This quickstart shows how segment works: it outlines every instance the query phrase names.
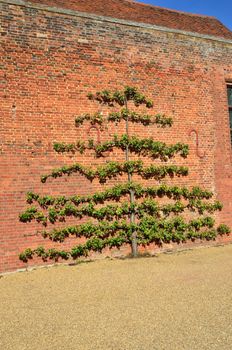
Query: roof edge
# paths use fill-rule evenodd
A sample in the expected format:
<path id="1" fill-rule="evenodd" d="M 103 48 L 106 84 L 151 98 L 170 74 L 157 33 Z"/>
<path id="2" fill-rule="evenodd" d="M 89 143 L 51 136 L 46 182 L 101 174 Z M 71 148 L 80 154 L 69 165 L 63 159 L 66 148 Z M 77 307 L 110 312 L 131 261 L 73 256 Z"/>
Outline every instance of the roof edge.
<path id="1" fill-rule="evenodd" d="M 144 3 L 134 0 L 126 0 L 127 2 L 136 4 L 147 7 L 163 9 L 171 12 L 184 14 L 190 16 L 204 18 L 210 18 L 218 20 L 218 18 L 214 16 L 205 15 L 201 14 L 197 14 L 189 12 L 178 10 L 173 9 L 165 7 L 155 5 Z M 222 24 L 224 25 L 223 22 Z"/>
<path id="2" fill-rule="evenodd" d="M 178 29 L 150 24 L 141 22 L 137 22 L 128 20 L 94 14 L 69 9 L 54 7 L 47 6 L 43 4 L 36 4 L 29 1 L 19 0 L 0 0 L 0 3 L 4 3 L 6 4 L 19 6 L 21 7 L 32 8 L 44 11 L 63 14 L 71 16 L 80 17 L 103 21 L 113 23 L 135 27 L 139 27 L 144 28 L 171 33 L 181 34 L 187 36 L 210 40 L 230 44 L 232 44 L 232 40 L 217 36 L 210 35 L 193 32 L 186 31 Z"/>

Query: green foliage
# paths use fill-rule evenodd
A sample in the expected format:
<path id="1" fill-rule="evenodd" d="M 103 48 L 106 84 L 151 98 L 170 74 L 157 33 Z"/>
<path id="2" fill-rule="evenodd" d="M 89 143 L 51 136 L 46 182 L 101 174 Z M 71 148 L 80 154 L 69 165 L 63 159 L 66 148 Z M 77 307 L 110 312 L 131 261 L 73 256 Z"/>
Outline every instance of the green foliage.
<path id="1" fill-rule="evenodd" d="M 49 208 L 47 217 L 39 213 L 39 217 L 37 217 L 36 212 L 33 213 L 34 217 L 29 216 L 23 222 L 29 222 L 34 219 L 46 225 L 48 221 L 53 224 L 57 221 L 65 222 L 65 218 L 72 216 L 81 219 L 87 216 L 99 220 L 106 219 L 110 221 L 128 217 L 129 214 L 134 213 L 139 219 L 148 214 L 157 217 L 166 217 L 172 214 L 176 215 L 185 211 L 186 210 L 198 211 L 199 214 L 203 214 L 206 212 L 212 213 L 223 208 L 218 201 L 211 203 L 204 202 L 200 200 L 194 201 L 191 200 L 184 203 L 178 200 L 174 203 L 171 204 L 159 205 L 159 201 L 149 198 L 151 199 L 144 199 L 142 203 L 140 202 L 128 203 L 128 201 L 124 201 L 118 204 L 109 204 L 99 208 L 91 200 L 87 205 L 77 206 L 73 202 L 68 202 L 63 206 L 51 207 Z M 34 207 L 27 209 L 29 212 L 31 208 L 34 212 Z"/>
<path id="2" fill-rule="evenodd" d="M 29 249 L 25 250 L 20 256 L 20 260 L 27 261 L 35 255 L 42 257 L 44 260 L 61 258 L 66 260 L 71 257 L 75 259 L 82 256 L 88 256 L 91 251 L 100 252 L 106 247 L 115 248 L 119 248 L 124 244 L 131 244 L 131 233 L 136 230 L 138 237 L 138 243 L 141 245 L 148 245 L 154 242 L 159 245 L 166 243 L 175 242 L 179 243 L 197 239 L 206 240 L 211 240 L 216 238 L 217 234 L 221 230 L 221 226 L 223 226 L 223 232 L 229 234 L 230 230 L 226 225 L 221 225 L 216 229 L 213 228 L 215 221 L 210 217 L 205 217 L 185 222 L 183 218 L 179 216 L 169 219 L 158 219 L 148 215 L 143 218 L 136 224 L 129 223 L 125 220 L 121 221 L 115 221 L 111 223 L 103 221 L 97 224 L 91 222 L 75 226 L 71 226 L 59 230 L 55 229 L 49 232 L 44 231 L 42 234 L 44 238 L 48 238 L 55 242 L 62 242 L 70 236 L 82 237 L 86 237 L 86 243 L 72 248 L 70 252 L 51 249 L 47 251 L 42 247 L 33 250 Z"/>
<path id="3" fill-rule="evenodd" d="M 231 229 L 226 225 L 225 224 L 221 224 L 217 229 L 218 234 L 223 235 L 227 234 L 228 236 L 231 232 Z"/>
<path id="4" fill-rule="evenodd" d="M 111 112 L 108 116 L 107 121 L 112 122 L 120 122 L 123 120 L 127 120 L 133 123 L 141 123 L 145 126 L 151 125 L 154 124 L 160 125 L 162 127 L 167 127 L 165 126 L 171 127 L 173 123 L 172 118 L 168 117 L 163 114 L 157 114 L 153 116 L 147 114 L 143 114 L 137 113 L 133 111 L 129 111 L 128 109 L 124 108 L 119 112 Z"/>
<path id="5" fill-rule="evenodd" d="M 86 142 L 80 141 L 68 144 L 56 142 L 53 146 L 55 151 L 59 153 L 69 152 L 73 153 L 78 152 L 82 154 L 87 150 L 94 150 L 96 157 L 104 157 L 106 152 L 119 149 L 125 152 L 127 161 L 123 162 L 112 161 L 96 167 L 86 167 L 79 163 L 55 169 L 49 174 L 41 177 L 41 181 L 45 183 L 48 178 L 55 178 L 78 173 L 85 177 L 90 181 L 97 179 L 102 185 L 109 179 L 113 179 L 126 174 L 129 181 L 115 185 L 100 192 L 85 196 L 41 196 L 33 192 L 27 193 L 27 202 L 32 205 L 19 216 L 20 221 L 26 223 L 34 220 L 46 226 L 50 224 L 54 225 L 58 222 L 65 222 L 68 217 L 73 217 L 77 219 L 92 218 L 91 222 L 81 222 L 76 225 L 50 229 L 46 228 L 41 232 L 42 238 L 61 243 L 71 236 L 84 239 L 84 243 L 74 246 L 70 251 L 54 249 L 46 249 L 40 246 L 35 249 L 28 248 L 18 256 L 22 261 L 26 262 L 36 256 L 44 260 L 76 259 L 82 256 L 87 256 L 92 252 L 101 252 L 105 248 L 119 248 L 125 244 L 133 245 L 133 239 L 139 245 L 147 246 L 152 243 L 159 245 L 172 242 L 179 243 L 189 240 L 214 240 L 217 235 L 230 234 L 230 228 L 222 223 L 215 229 L 215 219 L 207 215 L 222 209 L 222 203 L 212 200 L 213 193 L 198 187 L 189 188 L 177 186 L 169 186 L 163 183 L 156 186 L 146 186 L 133 182 L 132 176 L 136 174 L 146 180 L 152 178 L 159 181 L 169 177 L 188 175 L 188 168 L 184 166 L 170 165 L 145 165 L 142 160 L 130 160 L 129 155 L 133 153 L 141 157 L 148 156 L 166 162 L 178 155 L 184 158 L 188 157 L 189 149 L 187 145 L 180 143 L 167 145 L 163 142 L 155 141 L 151 138 L 140 138 L 136 136 L 129 136 L 127 129 L 127 134 L 119 136 L 115 135 L 113 139 L 99 144 L 90 139 Z M 107 90 L 88 95 L 89 99 L 111 107 L 118 105 L 122 107 L 119 112 L 110 112 L 106 118 L 100 113 L 81 115 L 74 120 L 77 128 L 86 121 L 93 125 L 97 124 L 101 126 L 109 122 L 126 122 L 127 127 L 131 123 L 140 123 L 145 126 L 156 125 L 163 127 L 172 126 L 172 118 L 160 114 L 152 115 L 145 113 L 138 113 L 128 109 L 128 101 L 133 102 L 136 107 L 142 105 L 148 108 L 153 108 L 153 102 L 148 99 L 135 88 L 126 86 L 123 91 L 111 92 Z M 184 219 L 186 212 L 193 212 L 195 218 L 191 220 Z M 170 202 L 165 201 L 161 202 L 160 198 L 168 198 Z"/>
<path id="6" fill-rule="evenodd" d="M 38 222 L 46 223 L 46 218 L 43 213 L 38 211 L 36 207 L 30 207 L 23 213 L 19 216 L 20 221 L 25 223 L 27 222 L 31 222 L 32 220 L 36 220 Z"/>
<path id="7" fill-rule="evenodd" d="M 164 142 L 155 141 L 151 138 L 145 139 L 140 139 L 135 136 L 130 137 L 127 135 L 123 135 L 119 138 L 116 134 L 113 140 L 105 142 L 101 144 L 95 144 L 91 139 L 88 145 L 78 142 L 75 144 L 54 143 L 54 150 L 60 153 L 67 152 L 71 152 L 78 151 L 82 153 L 87 149 L 91 149 L 95 151 L 97 157 L 104 156 L 104 152 L 113 150 L 113 148 L 118 148 L 125 151 L 128 146 L 129 152 L 135 153 L 141 156 L 150 156 L 153 158 L 159 158 L 164 161 L 166 161 L 174 156 L 174 155 L 179 153 L 181 157 L 186 158 L 189 152 L 188 145 L 183 144 L 179 143 L 172 145 L 167 146 Z"/>
<path id="8" fill-rule="evenodd" d="M 56 152 L 61 153 L 67 152 L 71 152 L 73 153 L 78 150 L 82 155 L 86 149 L 85 143 L 80 141 L 79 141 L 75 144 L 70 144 L 58 143 L 54 143 L 53 148 Z"/>
<path id="9" fill-rule="evenodd" d="M 213 212 L 218 210 L 221 211 L 223 207 L 221 203 L 218 201 L 213 202 L 215 203 L 205 203 L 199 200 L 194 199 L 190 201 L 189 205 L 189 209 L 190 209 L 193 211 L 195 211 L 196 208 L 198 210 L 199 214 L 203 214 L 204 212 L 205 211 L 209 211 L 207 212 L 213 213 Z"/>
<path id="10" fill-rule="evenodd" d="M 121 106 L 125 106 L 125 100 L 130 101 L 130 100 L 134 102 L 135 106 L 138 106 L 143 104 L 148 108 L 152 108 L 153 106 L 153 102 L 149 99 L 147 99 L 145 95 L 141 94 L 137 89 L 138 88 L 126 86 L 124 90 L 125 91 L 117 91 L 113 92 L 113 93 L 108 90 L 104 90 L 99 92 L 96 92 L 96 94 L 89 93 L 87 97 L 91 100 L 95 100 L 102 104 L 106 104 L 111 107 L 117 104 Z"/>
<path id="11" fill-rule="evenodd" d="M 100 183 L 105 183 L 107 179 L 114 178 L 125 173 L 136 174 L 140 175 L 144 179 L 154 178 L 158 180 L 162 179 L 167 175 L 171 177 L 175 176 L 184 176 L 188 175 L 188 168 L 183 166 L 168 165 L 164 166 L 156 166 L 152 165 L 145 167 L 140 159 L 136 161 L 129 161 L 122 163 L 112 161 L 103 166 L 99 166 L 95 169 L 89 167 L 85 167 L 78 163 L 76 163 L 70 166 L 65 166 L 58 169 L 53 170 L 51 174 L 47 175 L 43 175 L 41 178 L 42 183 L 45 183 L 49 177 L 55 178 L 60 177 L 64 175 L 70 175 L 78 172 L 89 180 L 92 181 L 97 178 Z"/>
<path id="12" fill-rule="evenodd" d="M 30 204 L 36 202 L 43 208 L 47 208 L 50 206 L 54 206 L 57 208 L 63 207 L 67 202 L 73 203 L 76 205 L 92 202 L 96 204 L 103 203 L 108 200 L 113 200 L 118 201 L 124 196 L 129 194 L 132 189 L 136 198 L 149 197 L 156 198 L 154 197 L 162 198 L 166 196 L 171 199 L 178 200 L 182 198 L 186 200 L 201 199 L 208 199 L 212 198 L 213 194 L 212 192 L 200 189 L 199 187 L 194 187 L 191 189 L 185 188 L 187 187 L 170 186 L 163 184 L 159 186 L 151 186 L 145 187 L 140 184 L 132 182 L 126 182 L 126 183 L 114 186 L 109 188 L 102 192 L 97 192 L 92 195 L 84 196 L 72 196 L 68 197 L 62 196 L 55 197 L 51 196 L 45 196 L 41 197 L 37 194 L 30 191 L 27 195 L 27 202 Z"/>
<path id="13" fill-rule="evenodd" d="M 23 262 L 27 262 L 28 260 L 33 258 L 34 252 L 32 249 L 29 248 L 24 251 L 25 252 L 20 253 L 19 257 Z"/>
<path id="14" fill-rule="evenodd" d="M 85 121 L 89 121 L 92 125 L 97 124 L 102 125 L 104 121 L 102 114 L 98 113 L 93 114 L 95 115 L 85 114 L 81 116 L 77 117 L 76 116 L 75 123 L 77 127 L 81 125 Z"/>
<path id="15" fill-rule="evenodd" d="M 172 118 L 167 116 L 163 114 L 159 114 L 153 115 L 137 113 L 133 111 L 131 111 L 126 108 L 122 108 L 120 112 L 111 112 L 107 117 L 103 117 L 103 115 L 99 113 L 91 115 L 90 114 L 86 114 L 76 117 L 75 122 L 76 127 L 78 127 L 84 123 L 85 121 L 89 121 L 92 126 L 96 124 L 101 126 L 107 122 L 116 122 L 116 123 L 127 120 L 133 123 L 142 123 L 144 126 L 153 125 L 155 124 L 162 127 L 171 127 L 173 123 Z"/>
<path id="16" fill-rule="evenodd" d="M 34 255 L 43 259 L 43 261 L 47 261 L 48 259 L 58 261 L 59 257 L 60 258 L 64 260 L 68 260 L 70 256 L 69 252 L 64 251 L 62 250 L 60 251 L 53 248 L 46 251 L 44 247 L 39 247 L 33 250 L 29 249 L 26 249 L 24 252 L 19 255 L 19 259 L 26 263 L 28 260 L 33 258 Z"/>

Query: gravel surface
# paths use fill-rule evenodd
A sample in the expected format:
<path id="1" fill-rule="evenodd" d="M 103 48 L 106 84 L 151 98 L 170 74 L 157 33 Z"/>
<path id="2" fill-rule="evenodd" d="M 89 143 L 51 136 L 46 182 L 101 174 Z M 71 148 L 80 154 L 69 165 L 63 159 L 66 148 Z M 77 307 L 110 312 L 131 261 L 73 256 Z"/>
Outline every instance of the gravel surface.
<path id="1" fill-rule="evenodd" d="M 134 260 L 105 260 L 73 266 L 60 266 L 8 275 L 0 279 L 0 349 L 5 350 L 94 350 L 98 349 L 105 350 L 177 350 L 232 349 L 232 245 L 221 247 L 199 249 L 173 254 L 163 254 L 153 258 L 142 258 Z"/>

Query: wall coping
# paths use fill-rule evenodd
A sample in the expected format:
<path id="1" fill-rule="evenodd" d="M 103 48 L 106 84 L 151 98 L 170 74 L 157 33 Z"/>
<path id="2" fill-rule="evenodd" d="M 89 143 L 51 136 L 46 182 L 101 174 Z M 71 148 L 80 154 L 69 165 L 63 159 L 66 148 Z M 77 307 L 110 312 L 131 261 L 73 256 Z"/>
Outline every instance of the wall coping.
<path id="1" fill-rule="evenodd" d="M 32 8 L 44 11 L 56 13 L 71 16 L 92 19 L 97 21 L 114 23 L 123 25 L 128 26 L 149 29 L 157 31 L 162 31 L 162 32 L 179 34 L 192 37 L 214 41 L 232 45 L 232 40 L 222 38 L 214 36 L 192 32 L 185 31 L 177 29 L 167 28 L 169 27 L 157 26 L 152 24 L 148 24 L 140 22 L 136 22 L 122 19 L 118 19 L 111 17 L 97 15 L 84 12 L 75 11 L 73 10 L 47 6 L 43 4 L 43 5 L 27 2 L 23 0 L 0 0 L 0 3 L 19 6 L 21 7 Z"/>

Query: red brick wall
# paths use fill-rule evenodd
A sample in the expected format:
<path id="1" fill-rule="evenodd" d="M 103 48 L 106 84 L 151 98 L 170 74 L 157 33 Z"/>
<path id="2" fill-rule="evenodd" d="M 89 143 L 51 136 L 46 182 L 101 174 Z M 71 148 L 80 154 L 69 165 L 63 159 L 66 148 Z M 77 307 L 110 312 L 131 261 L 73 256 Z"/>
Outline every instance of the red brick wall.
<path id="1" fill-rule="evenodd" d="M 85 98 L 88 92 L 108 88 L 119 88 L 125 85 L 137 86 L 155 102 L 154 113 L 159 112 L 173 116 L 174 126 L 170 129 L 160 129 L 154 126 L 146 128 L 137 125 L 131 127 L 131 134 L 137 133 L 141 136 L 150 136 L 168 143 L 183 142 L 190 144 L 190 154 L 187 160 L 175 159 L 176 163 L 190 166 L 190 174 L 188 178 L 173 180 L 188 186 L 199 185 L 213 191 L 224 204 L 224 209 L 217 217 L 217 221 L 226 223 L 232 226 L 231 212 L 232 202 L 232 165 L 226 90 L 225 80 L 232 78 L 232 44 L 171 33 L 72 16 L 0 3 L 2 17 L 1 40 L 2 38 L 0 71 L 2 88 L 1 94 L 0 155 L 1 182 L 0 195 L 0 271 L 9 271 L 26 266 L 18 260 L 18 253 L 28 247 L 36 247 L 46 243 L 36 232 L 42 228 L 39 224 L 24 224 L 19 222 L 18 215 L 27 207 L 25 196 L 29 190 L 43 194 L 87 194 L 99 188 L 97 182 L 90 183 L 81 176 L 74 175 L 56 180 L 50 180 L 45 184 L 41 184 L 39 176 L 50 172 L 53 168 L 79 161 L 86 165 L 99 163 L 90 154 L 85 157 L 55 154 L 52 147 L 54 141 L 73 142 L 78 138 L 87 139 L 87 124 L 75 129 L 74 117 L 84 112 L 94 112 L 101 107 Z M 101 133 L 102 141 L 117 132 L 123 132 L 123 126 L 113 125 Z M 190 137 L 190 130 L 197 130 L 199 137 L 199 154 L 205 158 L 198 157 L 196 153 L 196 139 L 193 133 Z M 112 154 L 111 159 L 124 159 L 123 153 Z M 71 246 L 75 241 L 71 238 L 65 245 Z M 48 242 L 46 246 L 55 246 Z"/>
<path id="2" fill-rule="evenodd" d="M 153 24 L 159 26 L 165 27 L 197 33 L 232 39 L 232 32 L 227 28 L 216 18 L 209 16 L 199 15 L 177 11 L 142 3 L 141 2 L 124 0 L 95 0 L 94 2 L 91 0 L 29 0 L 37 5 L 43 5 L 72 10 L 93 14 L 138 22 Z"/>

